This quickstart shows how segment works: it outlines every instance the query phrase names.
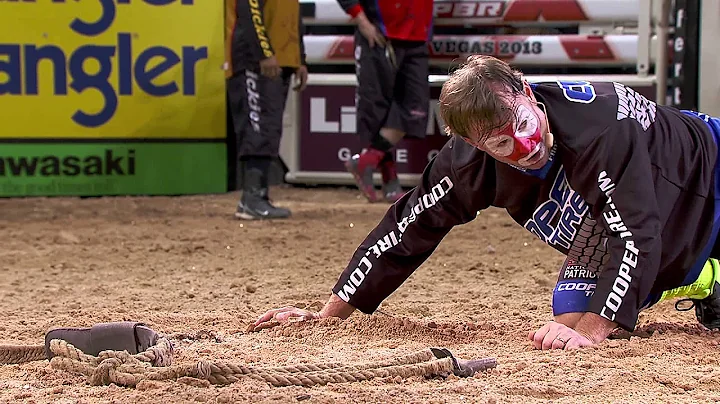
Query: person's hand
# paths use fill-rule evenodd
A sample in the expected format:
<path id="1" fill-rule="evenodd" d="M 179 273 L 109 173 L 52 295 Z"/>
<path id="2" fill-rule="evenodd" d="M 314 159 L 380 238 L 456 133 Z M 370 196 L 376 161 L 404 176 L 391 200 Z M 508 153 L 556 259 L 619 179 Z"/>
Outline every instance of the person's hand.
<path id="1" fill-rule="evenodd" d="M 281 70 L 276 57 L 273 54 L 273 56 L 263 59 L 260 63 L 261 74 L 272 79 L 276 78 L 280 74 L 280 70 Z"/>
<path id="2" fill-rule="evenodd" d="M 308 79 L 308 71 L 307 66 L 303 65 L 296 69 L 295 74 L 296 85 L 294 88 L 295 91 L 303 91 L 306 87 Z"/>
<path id="3" fill-rule="evenodd" d="M 269 310 L 257 319 L 254 324 L 250 324 L 249 331 L 258 331 L 263 329 L 272 327 L 280 323 L 291 321 L 302 321 L 320 318 L 319 314 L 314 312 L 289 306 L 280 308 Z"/>
<path id="4" fill-rule="evenodd" d="M 346 319 L 355 311 L 355 307 L 344 301 L 333 292 L 330 297 L 323 307 L 319 312 L 314 312 L 289 306 L 270 310 L 259 317 L 257 321 L 249 325 L 248 332 L 257 331 L 267 328 L 270 328 L 284 322 L 295 321 L 302 321 L 314 319 L 319 319 L 331 317 L 336 317 L 342 319 Z"/>
<path id="5" fill-rule="evenodd" d="M 385 46 L 386 39 L 376 26 L 365 17 L 364 14 L 360 14 L 358 20 L 358 28 L 361 34 L 366 38 L 369 43 L 369 45 L 372 49 L 377 43 L 381 48 Z"/>
<path id="6" fill-rule="evenodd" d="M 529 339 L 532 341 L 535 348 L 544 350 L 557 349 L 573 350 L 594 345 L 593 341 L 575 330 L 557 322 L 551 321 L 536 331 L 529 332 Z"/>

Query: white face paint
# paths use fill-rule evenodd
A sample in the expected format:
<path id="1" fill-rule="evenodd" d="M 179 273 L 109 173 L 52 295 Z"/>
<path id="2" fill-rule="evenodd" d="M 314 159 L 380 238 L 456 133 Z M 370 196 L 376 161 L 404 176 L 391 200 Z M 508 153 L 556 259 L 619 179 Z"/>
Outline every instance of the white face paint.
<path id="1" fill-rule="evenodd" d="M 490 137 L 484 142 L 484 146 L 487 152 L 494 155 L 502 157 L 507 157 L 511 155 L 516 148 L 516 139 L 525 139 L 537 135 L 538 124 L 538 120 L 535 114 L 531 112 L 529 108 L 522 104 L 517 106 L 516 117 L 516 121 L 505 130 L 495 136 Z"/>
<path id="2" fill-rule="evenodd" d="M 516 138 L 525 138 L 535 135 L 538 128 L 539 124 L 537 116 L 533 113 L 530 109 L 523 105 L 519 105 L 517 111 L 517 117 L 515 135 Z"/>

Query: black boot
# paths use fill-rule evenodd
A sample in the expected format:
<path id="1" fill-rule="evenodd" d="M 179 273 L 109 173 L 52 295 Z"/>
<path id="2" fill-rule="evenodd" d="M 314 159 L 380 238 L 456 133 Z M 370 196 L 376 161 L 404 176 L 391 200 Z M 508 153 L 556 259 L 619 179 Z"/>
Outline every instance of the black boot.
<path id="1" fill-rule="evenodd" d="M 716 282 L 714 286 L 713 291 L 709 296 L 703 299 L 683 299 L 676 302 L 675 306 L 678 311 L 686 311 L 694 308 L 697 320 L 707 328 L 711 330 L 716 330 L 720 329 L 720 284 Z M 692 304 L 686 308 L 680 308 L 681 304 L 687 301 L 691 301 Z"/>
<path id="2" fill-rule="evenodd" d="M 245 172 L 243 183 L 243 193 L 234 216 L 239 219 L 251 220 L 262 219 L 278 219 L 290 217 L 291 213 L 288 209 L 276 207 L 271 204 L 268 195 L 268 175 L 260 170 L 255 168 L 248 168 Z"/>
<path id="3" fill-rule="evenodd" d="M 717 280 L 720 269 L 720 260 L 711 257 L 708 261 L 712 268 L 713 274 L 713 285 L 711 289 L 711 293 L 706 297 L 702 299 L 696 299 L 690 298 L 682 299 L 676 302 L 675 308 L 680 311 L 687 311 L 695 308 L 696 317 L 699 322 L 708 329 L 713 330 L 720 330 L 720 284 Z M 691 305 L 682 309 L 682 304 L 689 301 Z"/>

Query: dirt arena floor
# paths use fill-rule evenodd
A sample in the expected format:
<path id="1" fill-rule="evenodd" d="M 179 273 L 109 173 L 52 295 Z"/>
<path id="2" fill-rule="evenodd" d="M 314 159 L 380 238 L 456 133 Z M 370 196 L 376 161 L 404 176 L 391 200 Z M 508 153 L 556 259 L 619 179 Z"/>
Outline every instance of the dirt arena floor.
<path id="1" fill-rule="evenodd" d="M 222 387 L 179 381 L 149 382 L 135 388 L 89 385 L 85 378 L 51 368 L 47 361 L 0 366 L 0 402 L 53 403 L 303 402 L 452 403 L 499 403 L 712 402 L 720 399 L 720 333 L 705 332 L 696 325 L 693 312 L 676 312 L 670 302 L 641 314 L 639 336 L 608 341 L 598 347 L 577 352 L 534 352 L 526 334 L 551 318 L 550 297 L 562 256 L 529 235 L 499 210 L 485 211 L 476 221 L 452 231 L 434 255 L 372 316 L 357 313 L 344 323 L 330 320 L 296 323 L 248 334 L 245 328 L 267 309 L 287 305 L 320 308 L 352 252 L 389 206 L 368 204 L 349 188 L 313 189 L 273 188 L 275 202 L 295 211 L 290 221 L 240 223 L 231 218 L 237 194 L 170 198 L 24 199 L 0 200 L 0 343 L 42 344 L 46 329 L 57 326 L 81 327 L 100 322 L 130 320 L 141 321 L 170 337 L 175 345 L 175 363 L 188 364 L 203 360 L 220 360 L 253 366 L 272 366 L 333 361 L 356 363 L 395 357 L 433 346 L 447 347 L 459 358 L 497 357 L 498 367 L 470 378 L 389 378 L 316 387 L 275 387 L 250 379 Z"/>

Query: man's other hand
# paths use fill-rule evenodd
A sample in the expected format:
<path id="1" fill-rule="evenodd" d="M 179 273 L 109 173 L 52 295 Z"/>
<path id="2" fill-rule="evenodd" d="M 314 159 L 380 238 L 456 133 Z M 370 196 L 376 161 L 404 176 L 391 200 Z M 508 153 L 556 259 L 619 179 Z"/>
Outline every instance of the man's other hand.
<path id="1" fill-rule="evenodd" d="M 254 324 L 250 327 L 250 331 L 255 331 L 274 326 L 277 323 L 282 323 L 290 321 L 301 321 L 319 318 L 319 314 L 314 312 L 289 306 L 280 308 L 269 310 L 257 319 Z"/>
<path id="2" fill-rule="evenodd" d="M 589 339 L 575 330 L 555 321 L 551 321 L 535 331 L 529 333 L 529 339 L 532 341 L 535 348 L 544 350 L 557 349 L 573 350 L 594 345 L 594 342 Z"/>
<path id="3" fill-rule="evenodd" d="M 336 317 L 342 319 L 347 319 L 355 310 L 355 308 L 341 299 L 336 294 L 332 294 L 320 312 L 314 312 L 289 306 L 270 310 L 265 313 L 253 324 L 251 324 L 248 331 L 258 331 L 263 329 L 272 327 L 280 323 L 291 321 L 300 321 L 332 317 Z"/>

